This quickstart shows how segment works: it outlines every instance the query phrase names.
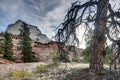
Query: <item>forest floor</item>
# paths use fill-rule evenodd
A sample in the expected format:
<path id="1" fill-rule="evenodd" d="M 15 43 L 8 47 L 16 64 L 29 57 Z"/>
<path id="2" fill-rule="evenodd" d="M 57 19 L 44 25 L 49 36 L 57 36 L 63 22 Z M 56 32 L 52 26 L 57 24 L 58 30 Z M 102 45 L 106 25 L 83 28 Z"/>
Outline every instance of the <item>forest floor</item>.
<path id="1" fill-rule="evenodd" d="M 114 75 L 110 74 L 109 69 L 109 65 L 104 65 L 105 70 L 100 74 L 98 75 L 99 74 L 90 73 L 89 70 L 89 64 L 79 63 L 62 63 L 56 67 L 56 66 L 51 65 L 51 63 L 36 62 L 38 63 L 25 63 L 9 64 L 1 64 L 0 67 L 0 80 L 115 80 Z M 44 65 L 48 67 L 48 71 L 44 70 L 47 68 L 42 67 L 43 69 L 42 71 L 46 72 L 44 73 L 40 72 L 39 67 L 36 73 L 36 66 L 40 65 Z M 26 73 L 23 74 L 19 72 L 15 73 L 17 71 L 23 71 Z M 30 73 L 27 72 L 27 73 L 25 71 L 29 71 Z M 117 79 L 116 80 L 120 80 L 118 79 Z M 31 74 L 32 72 L 32 76 Z M 33 75 L 34 73 L 34 77 Z"/>

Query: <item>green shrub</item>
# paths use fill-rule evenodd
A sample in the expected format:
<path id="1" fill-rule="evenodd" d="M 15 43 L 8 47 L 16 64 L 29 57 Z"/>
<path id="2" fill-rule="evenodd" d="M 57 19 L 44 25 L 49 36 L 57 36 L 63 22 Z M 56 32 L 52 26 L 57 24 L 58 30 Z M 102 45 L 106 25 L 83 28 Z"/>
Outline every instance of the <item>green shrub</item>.
<path id="1" fill-rule="evenodd" d="M 3 46 L 3 42 L 1 41 L 4 41 L 0 39 L 0 54 L 3 54 L 4 52 Z"/>
<path id="2" fill-rule="evenodd" d="M 72 61 L 75 62 L 79 63 L 81 61 L 79 59 L 75 58 L 73 58 Z"/>
<path id="3" fill-rule="evenodd" d="M 88 47 L 84 50 L 82 55 L 84 59 L 81 61 L 84 63 L 89 63 L 91 58 L 90 54 L 91 56 L 90 51 L 90 46 L 86 46 Z"/>
<path id="4" fill-rule="evenodd" d="M 0 80 L 5 80 L 5 77 L 4 76 L 0 76 Z"/>
<path id="5" fill-rule="evenodd" d="M 17 78 L 17 79 L 21 78 L 22 79 L 28 79 L 26 80 L 31 79 L 35 76 L 34 75 L 33 73 L 26 70 L 20 70 L 22 71 L 17 71 L 12 74 L 13 78 Z"/>
<path id="6" fill-rule="evenodd" d="M 43 73 L 47 73 L 48 71 L 48 67 L 43 65 L 37 65 L 36 68 L 36 72 Z"/>
<path id="7" fill-rule="evenodd" d="M 91 54 L 83 54 L 84 59 L 81 61 L 84 63 L 89 63 L 91 58 L 90 55 Z"/>
<path id="8" fill-rule="evenodd" d="M 90 49 L 90 47 L 88 47 L 83 51 L 83 55 L 82 55 L 84 58 L 85 59 L 81 62 L 85 63 L 89 63 L 91 58 Z M 108 47 L 106 47 L 105 51 L 106 49 L 106 53 L 104 61 L 105 64 L 109 64 L 110 62 L 110 56 L 109 58 L 110 52 L 110 48 Z"/>
<path id="9" fill-rule="evenodd" d="M 110 60 L 111 62 L 110 57 L 108 54 L 105 56 L 104 63 L 106 64 L 110 64 Z"/>
<path id="10" fill-rule="evenodd" d="M 53 62 L 56 66 L 57 65 L 61 62 L 70 62 L 69 57 L 67 52 L 63 50 L 60 54 L 58 51 L 55 51 L 50 53 L 53 57 Z"/>
<path id="11" fill-rule="evenodd" d="M 54 58 L 53 56 L 53 62 L 54 66 L 58 66 L 60 63 L 60 61 L 59 56 L 55 56 Z"/>
<path id="12" fill-rule="evenodd" d="M 58 51 L 54 51 L 49 54 L 52 55 L 53 59 L 52 57 L 52 60 L 54 66 L 58 66 L 60 64 L 60 60 Z"/>
<path id="13" fill-rule="evenodd" d="M 111 52 L 110 47 L 106 47 L 106 55 L 104 61 L 105 64 L 110 64 L 110 60 L 111 62 L 110 58 L 110 54 Z"/>
<path id="14" fill-rule="evenodd" d="M 61 62 L 70 62 L 69 58 L 68 53 L 67 51 L 63 51 L 58 55 L 60 56 L 58 56 Z"/>

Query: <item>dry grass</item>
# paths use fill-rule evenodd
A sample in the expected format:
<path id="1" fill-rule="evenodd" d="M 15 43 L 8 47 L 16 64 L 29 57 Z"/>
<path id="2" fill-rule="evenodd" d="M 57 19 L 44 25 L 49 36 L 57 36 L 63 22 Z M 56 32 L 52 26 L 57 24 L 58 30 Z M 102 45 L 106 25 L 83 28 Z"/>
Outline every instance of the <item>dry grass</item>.
<path id="1" fill-rule="evenodd" d="M 109 68 L 109 65 L 104 65 L 105 69 L 103 73 L 98 75 L 96 74 L 90 73 L 89 70 L 89 64 L 77 63 L 62 63 L 57 67 L 55 67 L 55 66 L 50 69 L 49 76 L 53 77 L 52 78 L 52 79 L 49 78 L 48 75 L 48 74 L 43 76 L 44 78 L 42 79 L 45 79 L 45 77 L 48 77 L 47 79 L 49 80 L 115 80 L 112 74 L 111 75 L 107 69 Z M 36 68 L 36 66 L 41 64 L 44 65 L 48 65 L 48 63 L 43 63 L 37 62 L 39 63 L 25 63 L 15 64 L 11 64 L 7 65 L 9 64 L 0 65 L 0 71 L 1 75 L 4 73 L 8 73 L 12 71 L 19 70 L 27 70 L 33 72 L 34 72 L 34 71 Z M 38 76 L 37 75 L 36 80 L 42 80 L 39 78 L 42 78 Z"/>

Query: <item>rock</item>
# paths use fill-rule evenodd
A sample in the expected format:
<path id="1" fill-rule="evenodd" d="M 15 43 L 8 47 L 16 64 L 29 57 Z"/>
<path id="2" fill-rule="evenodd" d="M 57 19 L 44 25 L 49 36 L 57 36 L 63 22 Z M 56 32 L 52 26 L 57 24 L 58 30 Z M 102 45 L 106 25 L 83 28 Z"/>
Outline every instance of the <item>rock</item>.
<path id="1" fill-rule="evenodd" d="M 35 41 L 41 42 L 42 43 L 46 43 L 50 42 L 50 38 L 49 40 L 48 37 L 44 34 L 42 34 L 40 30 L 39 30 L 37 26 L 35 26 L 27 24 L 28 28 L 29 26 L 30 34 L 30 38 Z M 23 22 L 25 21 L 19 20 L 14 23 L 16 24 L 11 24 L 7 27 L 6 31 L 14 35 L 19 35 L 20 34 L 20 30 L 18 29 L 20 29 L 22 24 L 26 22 Z"/>
<path id="2" fill-rule="evenodd" d="M 2 59 L 0 57 L 0 64 L 14 64 L 14 62 L 8 60 Z"/>

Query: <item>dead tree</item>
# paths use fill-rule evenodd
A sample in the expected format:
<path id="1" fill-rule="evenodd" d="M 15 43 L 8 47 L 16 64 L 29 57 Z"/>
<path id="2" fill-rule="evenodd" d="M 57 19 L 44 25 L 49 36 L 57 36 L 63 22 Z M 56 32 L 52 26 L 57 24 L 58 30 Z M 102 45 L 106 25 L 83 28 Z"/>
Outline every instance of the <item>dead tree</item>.
<path id="1" fill-rule="evenodd" d="M 56 33 L 56 38 L 59 42 L 58 46 L 60 51 L 60 52 L 64 49 L 65 45 L 73 45 L 74 42 L 77 42 L 79 45 L 79 41 L 76 35 L 76 31 L 77 27 L 80 27 L 80 25 L 85 25 L 81 27 L 85 27 L 86 31 L 85 32 L 86 34 L 88 30 L 92 29 L 93 31 L 93 33 L 91 45 L 91 53 L 90 70 L 91 72 L 100 73 L 103 69 L 103 64 L 105 56 L 106 55 L 102 53 L 105 51 L 105 44 L 107 39 L 111 40 L 112 42 L 116 42 L 117 40 L 116 36 L 120 30 L 120 21 L 119 23 L 120 15 L 120 11 L 118 10 L 114 11 L 111 7 L 111 3 L 110 5 L 109 0 L 91 0 L 87 2 L 82 4 L 78 1 L 74 3 L 72 3 L 72 5 L 67 14 L 64 21 L 59 27 L 57 35 Z M 60 44 L 63 43 L 65 44 Z"/>

